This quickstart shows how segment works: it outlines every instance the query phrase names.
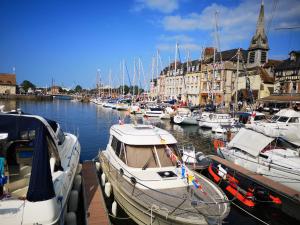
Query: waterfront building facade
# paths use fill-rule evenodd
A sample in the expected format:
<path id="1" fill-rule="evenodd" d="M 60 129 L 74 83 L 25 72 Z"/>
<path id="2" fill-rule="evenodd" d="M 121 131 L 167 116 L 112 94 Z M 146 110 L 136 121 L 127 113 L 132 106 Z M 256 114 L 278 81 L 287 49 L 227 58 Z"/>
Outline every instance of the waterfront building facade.
<path id="1" fill-rule="evenodd" d="M 282 94 L 296 94 L 294 93 L 300 94 L 300 51 L 291 51 L 289 54 L 290 57 L 281 63 L 276 66 L 274 71 L 275 75 L 275 93 Z"/>
<path id="2" fill-rule="evenodd" d="M 285 90 L 285 93 L 289 88 L 295 92 L 300 92 L 300 86 L 299 82 L 290 82 L 291 78 L 295 80 L 297 75 L 299 75 L 299 52 L 293 51 L 290 55 L 290 59 L 285 61 L 275 60 L 269 59 L 268 55 L 269 47 L 268 39 L 265 32 L 264 13 L 264 4 L 262 3 L 260 9 L 255 33 L 252 38 L 248 49 L 232 49 L 219 52 L 213 48 L 204 48 L 201 60 L 195 60 L 191 62 L 180 62 L 172 63 L 162 71 L 155 85 L 158 90 L 157 94 L 164 100 L 175 99 L 191 103 L 194 105 L 212 103 L 229 107 L 230 103 L 237 101 L 252 102 L 270 95 L 274 92 L 274 85 L 275 79 L 274 72 L 276 71 L 277 83 L 280 87 L 280 90 Z M 286 72 L 288 78 L 282 78 Z M 283 80 L 287 80 L 284 85 Z"/>
<path id="3" fill-rule="evenodd" d="M 0 73 L 0 94 L 16 94 L 16 74 L 2 73 Z"/>
<path id="4" fill-rule="evenodd" d="M 185 84 L 185 94 L 182 100 L 186 102 L 190 105 L 199 105 L 200 101 L 200 96 L 199 94 L 201 90 L 200 88 L 201 68 L 201 61 L 197 60 L 193 60 L 195 61 L 187 62 L 186 64 L 184 80 Z"/>

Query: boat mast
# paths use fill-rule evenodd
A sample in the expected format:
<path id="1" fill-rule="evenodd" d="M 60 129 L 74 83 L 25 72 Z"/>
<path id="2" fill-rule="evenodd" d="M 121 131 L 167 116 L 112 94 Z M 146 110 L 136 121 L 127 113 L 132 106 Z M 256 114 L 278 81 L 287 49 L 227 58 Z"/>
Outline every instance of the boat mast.
<path id="1" fill-rule="evenodd" d="M 139 84 L 140 80 L 141 68 L 141 61 L 139 57 L 139 61 L 137 62 L 139 62 L 138 71 L 138 76 L 137 87 L 138 89 L 137 92 L 138 97 L 140 93 L 139 92 Z"/>
<path id="2" fill-rule="evenodd" d="M 156 75 L 157 89 L 157 93 L 159 98 L 159 90 L 160 92 L 159 88 L 160 89 L 158 84 L 159 72 L 158 68 L 159 60 L 159 49 L 157 49 L 156 56 Z"/>
<path id="3" fill-rule="evenodd" d="M 175 99 L 176 97 L 176 81 L 177 67 L 177 55 L 178 51 L 177 53 L 178 49 L 178 44 L 176 41 L 175 54 L 175 72 L 174 76 L 175 76 L 173 80 L 174 82 L 173 89 L 174 87 L 173 91 L 174 89 L 173 95 Z"/>
<path id="4" fill-rule="evenodd" d="M 216 53 L 216 49 L 214 46 L 213 61 L 213 70 L 211 84 L 211 93 L 212 97 L 211 99 L 213 106 L 214 104 L 214 87 L 215 71 L 215 62 L 216 64 L 215 59 Z"/>
<path id="5" fill-rule="evenodd" d="M 112 97 L 112 93 L 111 82 L 111 73 L 112 73 L 110 68 L 109 73 L 109 97 L 111 98 Z"/>
<path id="6" fill-rule="evenodd" d="M 236 88 L 235 95 L 235 108 L 237 111 L 238 107 L 237 105 L 238 93 L 238 82 L 239 66 L 239 59 L 240 53 L 240 49 L 239 47 L 237 54 L 237 67 L 236 71 L 235 84 L 235 90 Z"/>
<path id="7" fill-rule="evenodd" d="M 124 75 L 125 65 L 125 61 L 123 58 L 122 72 L 122 87 L 123 85 L 122 90 L 122 94 L 123 96 L 122 97 L 124 98 Z"/>
<path id="8" fill-rule="evenodd" d="M 135 63 L 136 65 L 135 61 L 135 57 L 134 60 L 134 64 L 133 71 L 134 69 L 133 80 L 133 88 L 132 93 L 134 99 L 135 91 L 135 84 L 136 72 L 136 68 Z"/>
<path id="9" fill-rule="evenodd" d="M 96 87 L 98 94 L 99 97 L 102 97 L 100 95 L 99 82 L 99 78 L 100 70 L 98 67 L 97 71 L 96 80 Z"/>

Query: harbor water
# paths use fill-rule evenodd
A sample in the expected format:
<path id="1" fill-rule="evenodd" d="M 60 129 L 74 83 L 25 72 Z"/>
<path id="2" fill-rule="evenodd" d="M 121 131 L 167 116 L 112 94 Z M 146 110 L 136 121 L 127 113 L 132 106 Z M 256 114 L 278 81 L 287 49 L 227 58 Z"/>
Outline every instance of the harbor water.
<path id="1" fill-rule="evenodd" d="M 109 138 L 109 130 L 112 125 L 118 123 L 120 118 L 126 123 L 136 119 L 138 123 L 151 123 L 162 128 L 167 130 L 172 133 L 180 144 L 193 144 L 198 151 L 202 151 L 206 154 L 214 154 L 211 141 L 212 135 L 210 131 L 201 129 L 197 126 L 182 126 L 171 124 L 168 120 L 164 121 L 158 120 L 150 120 L 144 121 L 140 118 L 134 117 L 125 112 L 119 111 L 89 103 L 74 102 L 66 100 L 42 101 L 26 101 L 2 100 L 0 105 L 5 105 L 5 110 L 7 111 L 19 108 L 26 113 L 40 115 L 47 118 L 55 120 L 60 123 L 64 131 L 76 134 L 78 135 L 82 149 L 81 157 L 81 161 L 90 160 L 96 157 L 99 150 L 105 149 Z M 255 213 L 256 216 L 263 219 L 266 223 L 264 223 L 248 215 L 242 210 L 232 206 L 230 214 L 225 220 L 226 223 L 231 225 L 246 224 L 252 225 L 257 224 L 294 224 L 294 222 L 275 212 L 266 212 L 266 209 L 262 208 L 259 213 Z M 114 220 L 114 224 L 128 224 L 127 220 Z"/>

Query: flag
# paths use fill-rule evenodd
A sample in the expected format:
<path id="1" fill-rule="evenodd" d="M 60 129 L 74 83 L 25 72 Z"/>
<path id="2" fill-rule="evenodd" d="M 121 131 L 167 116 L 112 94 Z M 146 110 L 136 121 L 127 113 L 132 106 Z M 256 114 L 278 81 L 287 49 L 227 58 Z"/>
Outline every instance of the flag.
<path id="1" fill-rule="evenodd" d="M 124 121 L 120 119 L 122 118 L 119 117 L 119 125 L 123 125 L 124 123 Z"/>

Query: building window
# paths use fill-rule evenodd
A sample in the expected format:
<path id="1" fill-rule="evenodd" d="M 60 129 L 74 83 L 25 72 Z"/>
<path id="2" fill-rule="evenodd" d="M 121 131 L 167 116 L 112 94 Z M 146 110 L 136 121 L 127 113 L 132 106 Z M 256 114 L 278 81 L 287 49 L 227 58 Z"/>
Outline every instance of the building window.
<path id="1" fill-rule="evenodd" d="M 266 63 L 266 58 L 267 56 L 266 51 L 262 51 L 261 54 L 261 63 Z"/>
<path id="2" fill-rule="evenodd" d="M 249 63 L 254 63 L 255 59 L 255 52 L 251 51 L 253 52 L 250 52 L 249 57 Z"/>

